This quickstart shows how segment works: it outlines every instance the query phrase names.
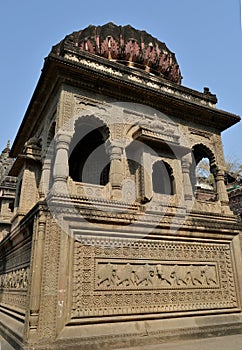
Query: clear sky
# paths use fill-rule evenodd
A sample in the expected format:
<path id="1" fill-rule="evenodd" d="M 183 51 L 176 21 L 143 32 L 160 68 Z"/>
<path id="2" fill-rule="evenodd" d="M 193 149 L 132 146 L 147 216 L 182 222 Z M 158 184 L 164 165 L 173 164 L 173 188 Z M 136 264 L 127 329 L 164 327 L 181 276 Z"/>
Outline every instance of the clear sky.
<path id="1" fill-rule="evenodd" d="M 57 43 L 68 34 L 86 27 L 90 24 L 99 25 L 111 21 L 119 25 L 129 24 L 138 29 L 145 30 L 165 43 L 171 51 L 175 52 L 183 77 L 182 85 L 201 91 L 205 86 L 209 87 L 211 92 L 216 94 L 219 100 L 218 108 L 237 114 L 242 116 L 242 52 L 241 5 L 240 0 L 129 0 L 116 1 L 112 0 L 17 0 L 1 1 L 0 22 L 0 101 L 1 105 L 0 150 L 5 147 L 9 138 L 12 143 L 25 112 L 43 67 L 44 59 L 50 51 L 52 46 Z M 242 163 L 242 121 L 223 133 L 223 140 L 226 157 L 232 157 Z"/>

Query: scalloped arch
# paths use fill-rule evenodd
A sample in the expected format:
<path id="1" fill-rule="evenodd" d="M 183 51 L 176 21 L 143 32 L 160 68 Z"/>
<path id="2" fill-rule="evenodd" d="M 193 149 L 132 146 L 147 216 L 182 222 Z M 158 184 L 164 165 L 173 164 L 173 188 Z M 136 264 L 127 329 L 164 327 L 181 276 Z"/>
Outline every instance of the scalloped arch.
<path id="1" fill-rule="evenodd" d="M 210 162 L 210 166 L 214 166 L 216 163 L 216 158 L 214 154 L 211 149 L 207 146 L 201 143 L 199 144 L 195 144 L 192 148 L 193 155 L 196 163 L 197 165 L 202 159 L 203 158 L 208 158 Z"/>

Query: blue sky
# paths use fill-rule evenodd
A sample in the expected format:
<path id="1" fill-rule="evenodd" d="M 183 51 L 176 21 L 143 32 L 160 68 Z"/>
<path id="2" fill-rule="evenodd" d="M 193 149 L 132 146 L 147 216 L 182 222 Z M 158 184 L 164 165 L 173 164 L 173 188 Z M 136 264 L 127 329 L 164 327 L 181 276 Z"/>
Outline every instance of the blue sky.
<path id="1" fill-rule="evenodd" d="M 90 24 L 99 25 L 111 21 L 119 25 L 130 24 L 138 29 L 145 30 L 165 43 L 175 53 L 184 78 L 182 84 L 199 91 L 203 91 L 203 87 L 208 86 L 211 92 L 216 94 L 219 100 L 218 108 L 237 114 L 242 116 L 242 41 L 240 0 L 155 0 L 151 1 L 143 0 L 124 0 L 120 1 L 102 0 L 83 1 L 71 0 L 20 0 L 9 0 L 1 3 L 0 20 L 0 99 L 1 107 L 0 150 L 5 147 L 8 139 L 12 142 L 23 117 L 43 67 L 44 59 L 50 51 L 52 46 L 57 43 L 66 35 L 86 27 Z M 224 149 L 226 157 L 236 159 L 242 164 L 241 140 L 242 136 L 242 122 L 223 132 Z"/>

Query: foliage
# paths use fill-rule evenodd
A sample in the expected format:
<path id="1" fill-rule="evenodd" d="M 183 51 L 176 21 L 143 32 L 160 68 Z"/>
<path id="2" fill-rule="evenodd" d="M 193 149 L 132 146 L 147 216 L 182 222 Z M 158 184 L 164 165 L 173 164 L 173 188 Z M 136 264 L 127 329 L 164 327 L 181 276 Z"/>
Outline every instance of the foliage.
<path id="1" fill-rule="evenodd" d="M 196 168 L 196 176 L 199 181 L 202 182 L 212 185 L 214 182 L 214 177 L 212 173 L 210 171 L 210 166 L 208 158 L 203 158 L 198 164 Z"/>
<path id="2" fill-rule="evenodd" d="M 204 158 L 197 164 L 196 171 L 196 177 L 206 183 L 211 184 L 214 182 L 214 178 L 210 171 L 210 167 L 208 158 Z M 229 158 L 225 160 L 225 171 L 236 178 L 238 175 L 242 175 L 242 164 L 240 164 L 238 160 L 231 157 L 229 157 Z"/>
<path id="3" fill-rule="evenodd" d="M 234 174 L 236 176 L 240 174 L 241 176 L 242 172 L 242 164 L 240 164 L 238 160 L 230 156 L 227 160 L 226 158 L 225 165 L 226 171 L 231 174 Z"/>

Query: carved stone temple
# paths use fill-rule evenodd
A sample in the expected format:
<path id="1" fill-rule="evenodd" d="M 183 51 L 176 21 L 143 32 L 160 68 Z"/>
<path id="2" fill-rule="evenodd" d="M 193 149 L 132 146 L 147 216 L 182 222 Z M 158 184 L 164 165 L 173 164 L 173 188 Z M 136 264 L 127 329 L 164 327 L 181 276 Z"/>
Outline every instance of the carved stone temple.
<path id="1" fill-rule="evenodd" d="M 240 117 L 216 108 L 217 98 L 205 87 L 203 93 L 181 86 L 182 76 L 174 54 L 161 42 L 144 31 L 109 23 L 102 26 L 92 26 L 68 35 L 53 48 L 45 60 L 41 75 L 11 149 L 7 146 L 1 157 L 0 210 L 0 268 L 0 333 L 17 349 L 79 349 L 84 350 L 107 349 L 125 349 L 136 346 L 146 346 L 173 339 L 242 333 L 242 262 L 239 225 L 229 207 L 224 178 L 224 157 L 220 133 L 239 121 Z M 210 189 L 200 189 L 196 183 L 196 167 L 203 158 L 208 159 L 214 182 Z"/>

